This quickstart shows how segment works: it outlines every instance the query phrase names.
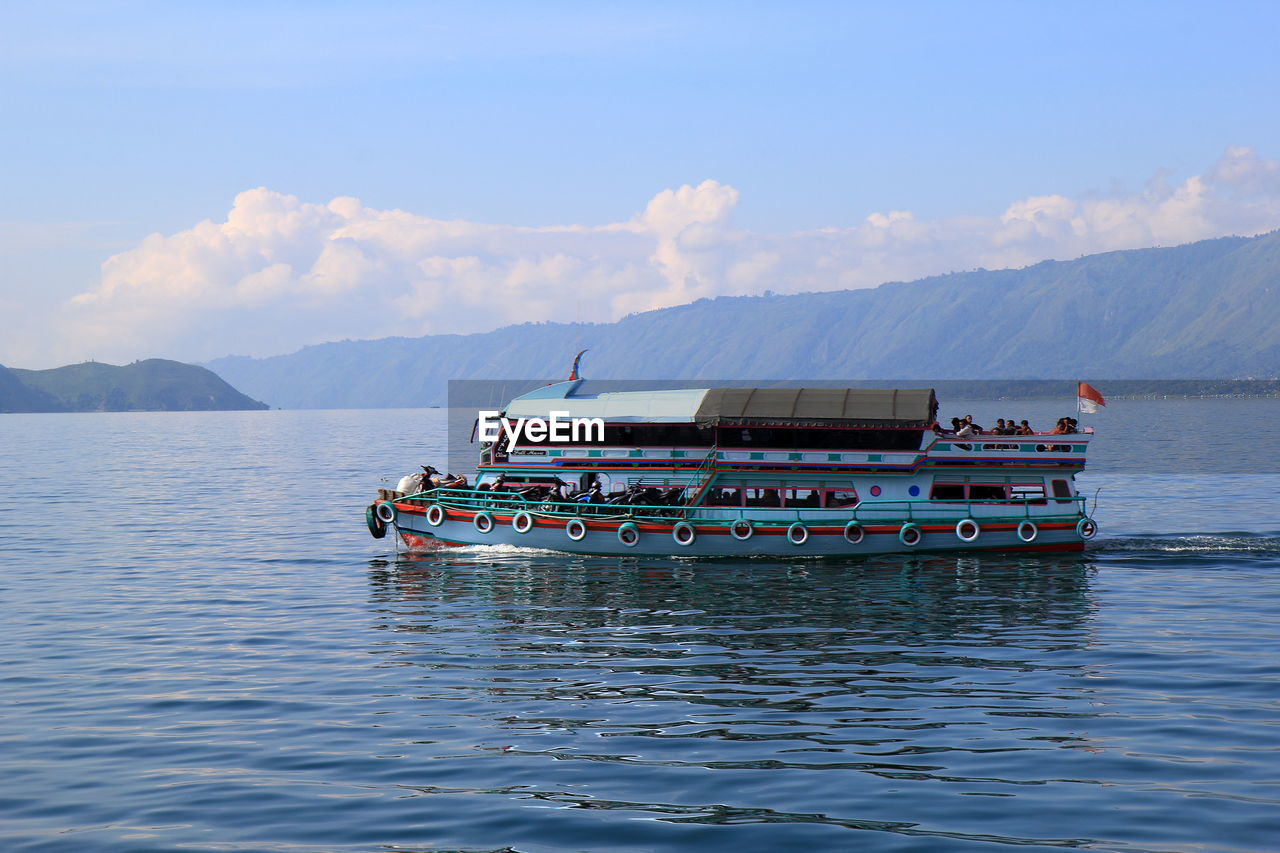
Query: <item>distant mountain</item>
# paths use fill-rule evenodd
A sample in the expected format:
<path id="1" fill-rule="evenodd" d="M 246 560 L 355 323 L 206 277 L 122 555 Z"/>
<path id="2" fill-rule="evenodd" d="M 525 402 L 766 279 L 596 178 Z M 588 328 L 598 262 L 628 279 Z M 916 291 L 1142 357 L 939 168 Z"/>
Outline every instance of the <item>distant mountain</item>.
<path id="1" fill-rule="evenodd" d="M 0 413 L 46 412 L 63 411 L 61 403 L 54 397 L 38 389 L 26 386 L 13 370 L 0 366 Z"/>
<path id="2" fill-rule="evenodd" d="M 1223 238 L 1174 247 L 1110 252 L 1065 262 L 1047 261 L 1024 269 L 959 273 L 868 289 L 781 296 L 719 298 L 630 316 L 611 324 L 524 324 L 487 333 L 327 343 L 273 358 L 226 357 L 208 365 L 251 394 L 288 408 L 418 406 L 443 403 L 446 379 L 561 376 L 576 349 L 590 347 L 584 371 L 593 378 L 714 378 L 863 380 L 876 377 L 936 379 L 1133 378 L 1280 378 L 1280 231 L 1252 238 Z"/>
<path id="3" fill-rule="evenodd" d="M 243 395 L 207 368 L 161 359 L 150 359 L 123 366 L 87 362 L 46 370 L 0 369 L 0 412 L 39 411 L 164 411 L 267 409 L 266 405 Z"/>

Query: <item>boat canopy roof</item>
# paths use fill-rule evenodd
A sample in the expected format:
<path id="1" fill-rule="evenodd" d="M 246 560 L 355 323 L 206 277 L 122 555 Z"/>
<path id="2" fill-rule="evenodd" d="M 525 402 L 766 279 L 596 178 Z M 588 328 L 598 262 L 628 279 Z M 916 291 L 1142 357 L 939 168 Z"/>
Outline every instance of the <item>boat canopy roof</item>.
<path id="1" fill-rule="evenodd" d="M 611 392 L 575 396 L 580 380 L 549 385 L 513 399 L 506 408 L 506 417 L 548 417 L 553 410 L 563 417 L 600 418 L 609 423 L 695 423 L 703 428 L 718 425 L 835 426 L 860 427 L 893 426 L 927 426 L 935 419 L 937 404 L 933 389 L 786 388 L 718 388 Z"/>
<path id="2" fill-rule="evenodd" d="M 927 426 L 935 419 L 937 403 L 932 389 L 790 388 L 720 388 L 707 390 L 695 416 L 698 424 L 747 424 L 792 421 L 825 425 L 878 425 L 882 424 Z"/>

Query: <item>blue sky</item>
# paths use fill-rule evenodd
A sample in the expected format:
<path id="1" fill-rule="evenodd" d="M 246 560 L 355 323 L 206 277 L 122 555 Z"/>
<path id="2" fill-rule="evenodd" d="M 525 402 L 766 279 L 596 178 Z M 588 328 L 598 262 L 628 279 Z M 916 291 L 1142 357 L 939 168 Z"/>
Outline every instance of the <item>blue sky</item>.
<path id="1" fill-rule="evenodd" d="M 204 221 L 226 222 L 239 194 L 259 188 L 317 206 L 351 195 L 366 209 L 510 227 L 606 227 L 632 221 L 662 192 L 712 181 L 736 194 L 686 223 L 760 236 L 862 227 L 870 215 L 908 210 L 919 223 L 999 218 L 1018 200 L 1058 195 L 1076 202 L 1139 197 L 1153 179 L 1174 191 L 1189 177 L 1209 174 L 1230 149 L 1250 148 L 1259 183 L 1231 189 L 1256 200 L 1270 191 L 1270 165 L 1279 154 L 1280 3 L 735 3 L 108 3 L 8 5 L 0 14 L 0 155 L 5 163 L 0 201 L 0 338 L 0 363 L 42 367 L 66 359 L 266 353 L 306 343 L 307 335 L 233 334 L 254 307 L 273 310 L 260 294 L 202 330 L 219 297 L 150 312 L 144 264 L 114 286 L 101 264 L 116 255 L 138 252 L 148 234 L 177 235 Z M 590 320 L 691 296 L 763 289 L 764 277 L 725 279 L 731 266 L 755 261 L 724 255 L 717 271 L 661 268 L 652 281 L 617 257 Z M 473 313 L 433 324 L 442 297 L 489 280 L 433 273 L 434 306 L 403 310 L 401 324 L 341 326 L 341 300 L 332 300 L 315 334 L 359 337 L 485 327 Z M 365 260 L 392 278 L 430 258 L 476 257 L 493 274 L 495 255 L 517 264 L 517 249 L 469 246 L 392 264 L 366 248 Z M 829 286 L 869 286 L 873 277 L 947 271 L 884 261 Z M 1269 203 L 1243 221 L 1217 216 L 1206 230 L 1275 228 Z M 200 351 L 146 330 L 166 324 L 217 338 Z M 771 268 L 781 290 L 822 288 L 814 272 L 795 281 L 785 265 Z M 1043 246 L 1043 256 L 1128 245 L 1127 239 Z M 531 264 L 574 253 L 546 240 L 521 257 Z M 292 302 L 306 292 L 304 258 L 294 253 Z M 117 300 L 89 299 L 68 310 L 67 299 L 108 288 Z M 423 288 L 406 278 L 387 311 Z M 933 246 L 936 264 L 965 264 Z M 689 274 L 647 302 L 642 296 Z"/>

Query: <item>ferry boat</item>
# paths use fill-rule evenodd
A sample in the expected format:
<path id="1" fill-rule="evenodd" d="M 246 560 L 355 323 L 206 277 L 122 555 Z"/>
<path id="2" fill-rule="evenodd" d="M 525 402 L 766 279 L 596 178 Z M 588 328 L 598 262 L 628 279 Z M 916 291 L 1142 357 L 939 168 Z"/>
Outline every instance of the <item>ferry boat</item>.
<path id="1" fill-rule="evenodd" d="M 1075 486 L 1092 434 L 957 435 L 939 429 L 933 389 L 719 388 L 581 393 L 583 380 L 575 377 L 511 399 L 501 414 L 508 422 L 536 418 L 599 419 L 604 433 L 551 443 L 505 428 L 482 448 L 474 485 L 437 478 L 382 491 L 365 512 L 370 533 L 381 538 L 391 529 L 413 549 L 455 545 L 506 544 L 580 554 L 715 557 L 849 556 L 924 551 L 1078 551 L 1099 531 Z"/>

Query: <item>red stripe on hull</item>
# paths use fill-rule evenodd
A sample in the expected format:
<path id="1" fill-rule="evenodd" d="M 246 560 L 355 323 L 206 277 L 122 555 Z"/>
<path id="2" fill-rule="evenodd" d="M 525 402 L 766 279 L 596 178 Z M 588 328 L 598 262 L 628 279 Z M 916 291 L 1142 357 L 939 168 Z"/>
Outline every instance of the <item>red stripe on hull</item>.
<path id="1" fill-rule="evenodd" d="M 574 516 L 582 521 L 587 531 L 613 531 L 628 519 L 616 521 L 602 521 Z M 900 523 L 887 524 L 862 523 L 867 535 L 897 534 L 901 527 Z M 785 522 L 767 526 L 757 526 L 754 531 L 755 535 L 787 536 L 789 526 Z M 691 522 L 697 535 L 732 535 L 727 525 L 704 526 Z M 843 535 L 844 525 L 817 525 L 806 527 L 811 535 Z M 641 532 L 669 533 L 672 525 L 682 519 L 673 519 L 669 525 L 646 522 L 634 522 Z M 955 528 L 952 523 L 936 524 L 916 523 L 923 533 L 951 532 Z M 549 529 L 559 529 L 571 519 L 549 520 L 534 517 L 532 526 Z M 444 519 L 472 520 L 479 511 L 445 510 Z M 1036 522 L 1032 519 L 1041 530 L 1071 529 L 1075 526 L 1069 522 Z M 979 524 L 984 531 L 1015 531 L 1018 523 Z M 510 524 L 515 514 L 491 512 L 495 524 Z M 1020 546 L 1015 550 L 1064 550 L 1059 545 Z M 415 507 L 415 511 L 421 515 L 424 511 Z M 1082 550 L 1082 546 L 1068 550 Z M 999 550 L 1014 550 L 1014 548 L 1002 548 Z"/>

